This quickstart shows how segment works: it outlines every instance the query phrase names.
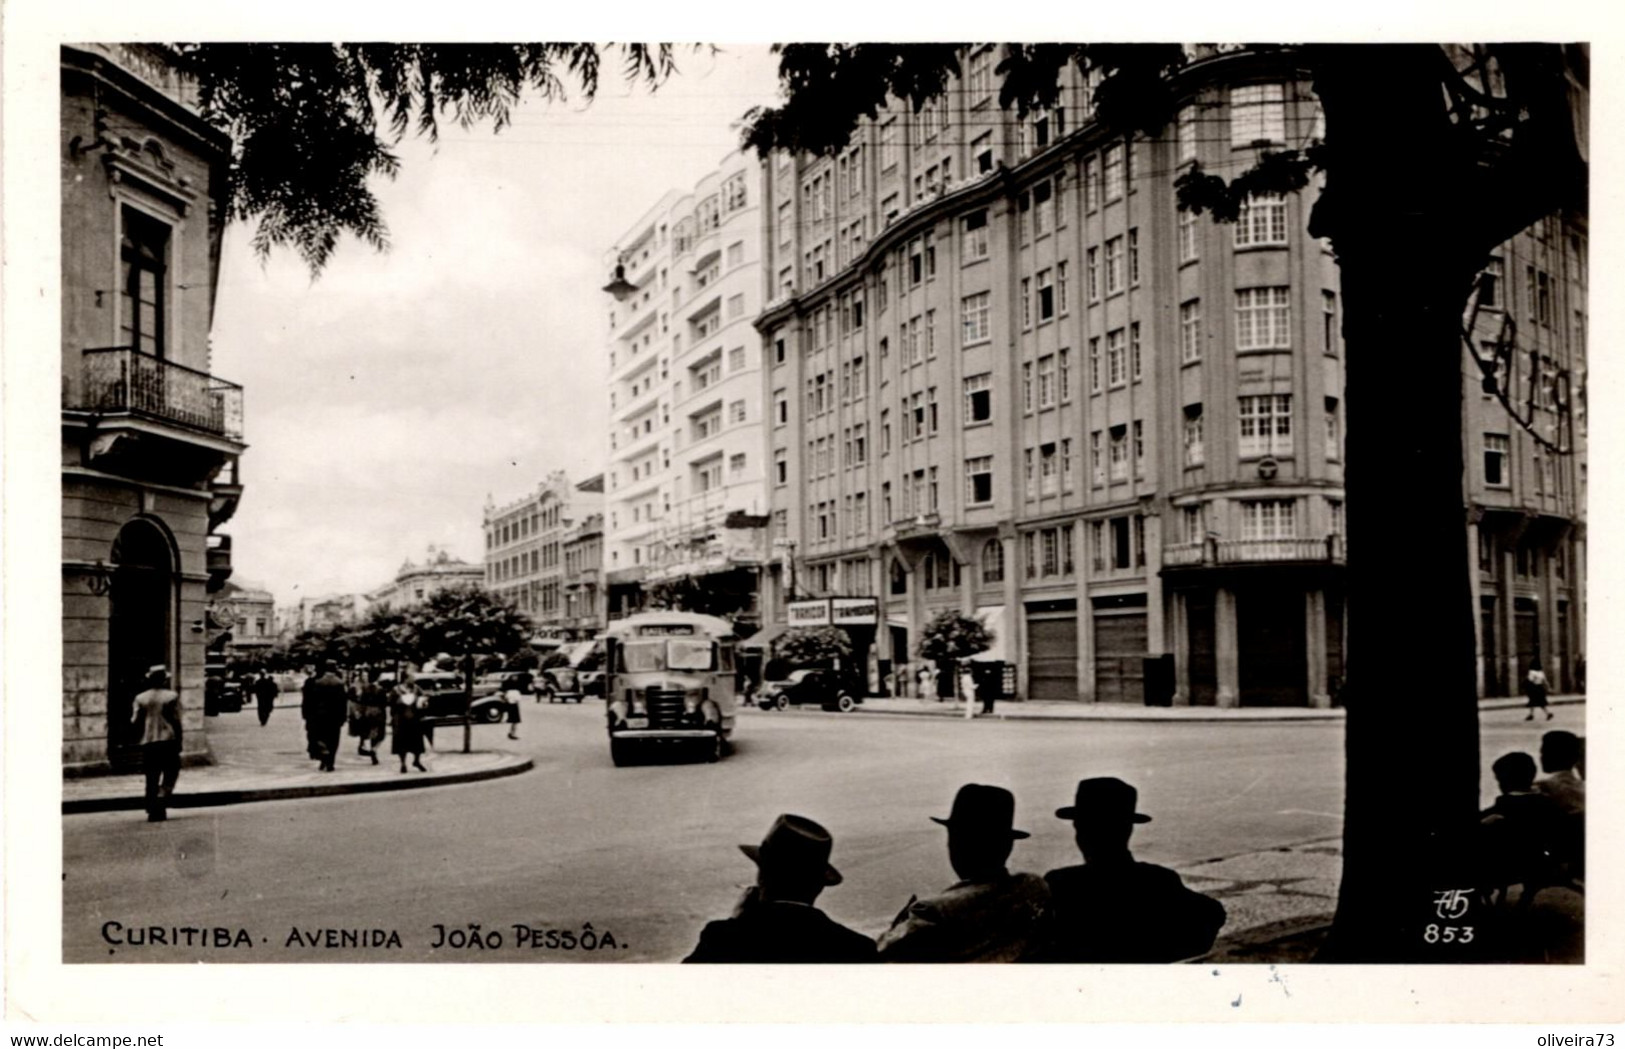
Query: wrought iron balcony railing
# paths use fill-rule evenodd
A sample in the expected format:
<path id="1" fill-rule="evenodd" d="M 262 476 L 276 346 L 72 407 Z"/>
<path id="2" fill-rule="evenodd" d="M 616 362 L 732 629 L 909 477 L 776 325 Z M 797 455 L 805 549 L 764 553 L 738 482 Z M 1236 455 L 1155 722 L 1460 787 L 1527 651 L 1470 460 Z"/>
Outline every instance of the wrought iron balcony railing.
<path id="1" fill-rule="evenodd" d="M 242 387 L 194 369 L 126 347 L 85 350 L 80 403 L 71 407 L 101 412 L 125 412 L 160 419 L 211 434 L 242 440 L 243 413 Z"/>

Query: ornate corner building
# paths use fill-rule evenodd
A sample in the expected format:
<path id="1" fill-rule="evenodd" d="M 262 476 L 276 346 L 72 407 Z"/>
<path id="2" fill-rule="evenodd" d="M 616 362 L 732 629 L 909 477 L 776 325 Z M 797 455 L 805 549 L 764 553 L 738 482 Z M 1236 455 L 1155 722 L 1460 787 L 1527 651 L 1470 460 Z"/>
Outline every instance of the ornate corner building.
<path id="1" fill-rule="evenodd" d="M 210 605 L 231 573 L 230 538 L 216 531 L 233 516 L 242 490 L 237 464 L 244 446 L 242 387 L 211 374 L 209 335 L 215 300 L 226 201 L 222 197 L 230 140 L 198 115 L 188 85 L 175 74 L 160 47 L 97 44 L 61 48 L 62 329 L 63 763 L 74 772 L 124 768 L 133 757 L 131 703 L 149 666 L 167 665 L 185 706 L 184 761 L 208 760 L 203 705 L 205 653 L 212 631 Z"/>
<path id="2" fill-rule="evenodd" d="M 1142 703 L 1149 689 L 1179 704 L 1331 705 L 1344 673 L 1343 364 L 1338 269 L 1329 245 L 1305 232 L 1320 187 L 1251 199 L 1234 225 L 1177 209 L 1174 181 L 1194 164 L 1233 175 L 1271 146 L 1301 147 L 1322 136 L 1320 107 L 1290 51 L 1198 48 L 1174 82 L 1179 116 L 1162 137 L 1112 135 L 1092 119 L 1092 82 L 1069 66 L 1057 106 L 1022 117 L 998 107 L 994 47 L 969 52 L 944 98 L 918 111 L 895 99 L 834 158 L 772 156 L 763 165 L 762 399 L 772 542 L 790 555 L 764 568 L 762 601 L 769 623 L 784 623 L 786 596 L 879 596 L 878 670 L 908 662 L 924 622 L 943 607 L 978 615 L 998 634 L 996 656 L 1015 665 L 1022 697 Z M 1529 317 L 1509 375 L 1537 426 L 1569 435 L 1564 455 L 1547 454 L 1479 388 L 1479 368 L 1467 362 L 1469 448 L 1482 462 L 1463 492 L 1480 552 L 1481 661 L 1486 692 L 1517 691 L 1518 667 L 1545 652 L 1568 688 L 1582 647 L 1584 437 L 1563 421 L 1568 394 L 1553 374 L 1583 375 L 1584 219 L 1556 215 L 1521 234 L 1498 255 L 1504 308 Z"/>

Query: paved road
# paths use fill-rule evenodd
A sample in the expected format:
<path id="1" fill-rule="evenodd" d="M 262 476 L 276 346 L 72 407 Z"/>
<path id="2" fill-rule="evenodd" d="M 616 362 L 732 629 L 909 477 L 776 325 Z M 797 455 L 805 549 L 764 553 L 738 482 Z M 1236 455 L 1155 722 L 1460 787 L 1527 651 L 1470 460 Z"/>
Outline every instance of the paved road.
<path id="1" fill-rule="evenodd" d="M 952 881 L 941 829 L 926 817 L 945 814 L 957 785 L 972 780 L 1007 785 L 1018 795 L 1018 825 L 1034 833 L 1016 848 L 1012 866 L 1039 872 L 1076 859 L 1069 826 L 1052 815 L 1082 775 L 1117 774 L 1141 786 L 1142 809 L 1156 816 L 1134 839 L 1141 858 L 1177 865 L 1335 835 L 1341 830 L 1342 732 L 1338 722 L 1270 725 L 986 722 L 808 712 L 742 714 L 736 754 L 717 765 L 610 766 L 597 707 L 527 705 L 522 748 L 535 757 L 536 770 L 511 779 L 399 794 L 327 798 L 173 812 L 169 824 L 148 824 L 131 812 L 64 817 L 64 955 L 66 961 L 177 961 L 676 960 L 688 951 L 705 921 L 726 912 L 754 872 L 735 844 L 758 840 L 777 812 L 796 811 L 823 821 L 836 835 L 835 861 L 848 879 L 820 901 L 835 918 L 870 933 L 881 931 L 911 893 L 932 891 Z M 221 927 L 236 947 L 160 946 L 105 942 L 108 921 L 130 927 Z M 617 941 L 613 950 L 515 949 L 513 924 L 579 933 L 587 922 Z M 1542 726 L 1527 726 L 1517 712 L 1486 714 L 1485 755 L 1535 747 Z M 436 948 L 436 925 L 504 934 L 498 952 Z M 400 947 L 328 946 L 328 929 L 397 934 Z"/>

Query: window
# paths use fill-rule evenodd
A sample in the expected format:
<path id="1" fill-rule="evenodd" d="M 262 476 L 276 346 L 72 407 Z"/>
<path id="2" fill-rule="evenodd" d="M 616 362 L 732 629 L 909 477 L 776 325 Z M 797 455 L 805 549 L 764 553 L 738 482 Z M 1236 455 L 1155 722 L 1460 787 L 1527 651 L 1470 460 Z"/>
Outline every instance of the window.
<path id="1" fill-rule="evenodd" d="M 1285 140 L 1284 109 L 1284 86 L 1280 84 L 1258 84 L 1232 87 L 1230 93 L 1231 142 L 1233 148 L 1250 146 L 1258 142 L 1280 143 Z"/>
<path id="2" fill-rule="evenodd" d="M 1057 311 L 1062 314 L 1066 314 L 1069 308 L 1067 286 L 1067 261 L 1059 261 L 1056 266 L 1056 289 Z"/>
<path id="3" fill-rule="evenodd" d="M 1289 291 L 1287 287 L 1244 288 L 1236 291 L 1236 344 L 1238 350 L 1287 347 L 1291 346 Z"/>
<path id="4" fill-rule="evenodd" d="M 1034 409 L 1034 379 L 1033 366 L 1031 362 L 1022 364 L 1022 403 L 1024 412 L 1031 413 Z"/>
<path id="5" fill-rule="evenodd" d="M 1032 327 L 1031 307 L 1031 279 L 1022 277 L 1020 284 L 1020 292 L 1018 298 L 1020 302 L 1022 329 L 1027 330 Z"/>
<path id="6" fill-rule="evenodd" d="M 1120 198 L 1124 195 L 1125 181 L 1123 145 L 1108 146 L 1103 155 L 1104 199 L 1107 204 Z"/>
<path id="7" fill-rule="evenodd" d="M 715 435 L 720 432 L 722 425 L 722 417 L 720 409 L 712 408 L 693 417 L 694 440 L 703 440 Z"/>
<path id="8" fill-rule="evenodd" d="M 1136 477 L 1143 477 L 1145 472 L 1145 461 L 1146 457 L 1145 448 L 1143 424 L 1142 420 L 1134 420 L 1132 424 L 1132 434 L 1134 473 Z"/>
<path id="9" fill-rule="evenodd" d="M 993 500 L 992 483 L 992 456 L 983 456 L 966 460 L 966 495 L 967 503 L 972 505 L 989 503 Z"/>
<path id="10" fill-rule="evenodd" d="M 1251 540 L 1266 539 L 1292 538 L 1296 536 L 1294 499 L 1278 500 L 1242 500 L 1242 538 Z"/>
<path id="11" fill-rule="evenodd" d="M 1125 336 L 1123 329 L 1117 329 L 1107 334 L 1107 375 L 1109 387 L 1116 388 L 1125 385 L 1127 377 Z"/>
<path id="12" fill-rule="evenodd" d="M 983 259 L 989 256 L 989 235 L 986 209 L 970 213 L 963 220 L 965 241 L 964 254 L 967 261 Z"/>
<path id="13" fill-rule="evenodd" d="M 1484 476 L 1486 486 L 1509 487 L 1510 481 L 1507 469 L 1507 464 L 1510 447 L 1509 438 L 1505 435 L 1485 433 L 1484 438 Z"/>
<path id="14" fill-rule="evenodd" d="M 776 426 L 785 426 L 788 422 L 788 397 L 785 389 L 781 388 L 774 391 L 774 418 Z"/>
<path id="15" fill-rule="evenodd" d="M 990 130 L 978 136 L 972 141 L 971 147 L 977 174 L 989 174 L 994 168 L 994 156 L 992 146 L 992 134 Z"/>
<path id="16" fill-rule="evenodd" d="M 746 361 L 746 352 L 744 347 L 736 347 L 729 351 L 729 372 L 738 371 L 744 368 Z"/>
<path id="17" fill-rule="evenodd" d="M 1023 460 L 1024 494 L 1029 500 L 1036 496 L 1036 480 L 1034 454 L 1034 449 L 1028 448 L 1023 451 Z"/>
<path id="18" fill-rule="evenodd" d="M 934 234 L 928 230 L 922 237 L 923 251 L 925 263 L 925 279 L 933 279 L 936 275 L 936 255 L 934 243 Z"/>
<path id="19" fill-rule="evenodd" d="M 1202 348 L 1202 332 L 1199 300 L 1191 300 L 1181 304 L 1179 309 L 1181 336 L 1181 357 L 1184 362 L 1200 361 Z"/>
<path id="20" fill-rule="evenodd" d="M 722 462 L 720 456 L 713 460 L 696 467 L 695 490 L 699 492 L 706 492 L 722 487 Z"/>
<path id="21" fill-rule="evenodd" d="M 1192 261 L 1198 258 L 1197 215 L 1194 211 L 1178 209 L 1178 258 L 1181 263 Z"/>
<path id="22" fill-rule="evenodd" d="M 705 317 L 701 318 L 693 323 L 695 341 L 703 340 L 718 331 L 721 325 L 720 310 L 713 309 Z"/>
<path id="23" fill-rule="evenodd" d="M 1287 242 L 1286 200 L 1282 193 L 1252 193 L 1241 205 L 1235 228 L 1235 247 L 1283 244 Z"/>
<path id="24" fill-rule="evenodd" d="M 1032 193 L 1034 208 L 1034 233 L 1039 236 L 1046 234 L 1054 227 L 1054 207 L 1051 184 L 1046 180 L 1034 186 Z"/>
<path id="25" fill-rule="evenodd" d="M 1128 428 L 1122 424 L 1110 428 L 1109 435 L 1110 472 L 1111 480 L 1116 481 L 1126 480 L 1128 476 Z"/>
<path id="26" fill-rule="evenodd" d="M 1197 140 L 1196 135 L 1197 127 L 1196 106 L 1192 104 L 1181 108 L 1177 115 L 1177 161 L 1182 164 L 1196 159 L 1197 151 Z"/>
<path id="27" fill-rule="evenodd" d="M 989 340 L 989 310 L 990 292 L 982 292 L 962 298 L 962 344 L 968 345 Z"/>
<path id="28" fill-rule="evenodd" d="M 1130 367 L 1132 380 L 1138 382 L 1142 377 L 1142 352 L 1140 332 L 1140 322 L 1136 321 L 1130 324 Z"/>
<path id="29" fill-rule="evenodd" d="M 1071 400 L 1071 362 L 1069 349 L 1063 348 L 1058 353 L 1057 358 L 1058 364 L 1057 369 L 1059 398 L 1062 404 Z"/>
<path id="30" fill-rule="evenodd" d="M 987 422 L 991 420 L 991 373 L 984 373 L 964 379 L 965 413 L 967 424 Z"/>
<path id="31" fill-rule="evenodd" d="M 1128 240 L 1128 277 L 1130 286 L 1137 286 L 1140 282 L 1140 259 L 1137 235 L 1137 229 L 1130 229 L 1127 234 Z"/>
<path id="32" fill-rule="evenodd" d="M 731 402 L 729 409 L 729 416 L 732 423 L 742 423 L 746 421 L 746 403 L 743 399 Z"/>
<path id="33" fill-rule="evenodd" d="M 1048 496 L 1056 494 L 1058 487 L 1058 468 L 1059 464 L 1056 445 L 1052 442 L 1040 446 L 1039 453 L 1040 490 L 1041 495 Z"/>
<path id="34" fill-rule="evenodd" d="M 1088 299 L 1092 302 L 1100 299 L 1098 248 L 1088 248 L 1086 254 L 1086 270 Z"/>
<path id="35" fill-rule="evenodd" d="M 746 455 L 743 453 L 737 453 L 730 456 L 729 466 L 730 475 L 736 478 L 742 476 L 746 467 Z"/>
<path id="36" fill-rule="evenodd" d="M 780 338 L 775 340 L 774 346 L 775 360 L 775 364 L 784 364 L 786 361 L 786 344 L 784 339 Z"/>
<path id="37" fill-rule="evenodd" d="M 926 360 L 936 359 L 934 310 L 927 310 L 924 318 L 923 339 L 924 356 Z"/>
<path id="38" fill-rule="evenodd" d="M 1340 460 L 1341 445 L 1339 417 L 1338 415 L 1339 403 L 1337 398 L 1327 397 L 1325 401 L 1325 455 L 1328 460 Z"/>
<path id="39" fill-rule="evenodd" d="M 1322 290 L 1323 318 L 1323 348 L 1325 353 L 1335 355 L 1338 350 L 1337 309 L 1337 300 L 1336 293 Z"/>
<path id="40" fill-rule="evenodd" d="M 852 429 L 852 465 L 861 466 L 867 463 L 867 447 L 866 424 L 858 423 Z"/>
<path id="41" fill-rule="evenodd" d="M 123 232 L 122 248 L 123 284 L 121 299 L 120 327 L 123 344 L 139 352 L 160 357 L 166 356 L 166 334 L 167 264 L 170 234 L 169 225 L 126 206 L 122 210 Z"/>
<path id="42" fill-rule="evenodd" d="M 1056 402 L 1055 355 L 1046 355 L 1039 358 L 1037 364 L 1038 398 L 1038 407 L 1043 408 L 1049 408 L 1054 406 Z"/>
<path id="43" fill-rule="evenodd" d="M 1480 276 L 1478 306 L 1489 309 L 1499 309 L 1501 304 L 1500 288 L 1504 280 L 1504 264 L 1501 256 L 1492 256 Z"/>
<path id="44" fill-rule="evenodd" d="M 1097 487 L 1103 485 L 1105 481 L 1105 467 L 1102 450 L 1101 432 L 1097 430 L 1091 433 L 1091 440 L 1090 455 L 1092 484 Z"/>
<path id="45" fill-rule="evenodd" d="M 1344 534 L 1344 506 L 1342 500 L 1327 499 L 1330 521 L 1330 534 L 1340 536 Z M 1482 537 L 1488 533 L 1480 533 Z"/>
<path id="46" fill-rule="evenodd" d="M 702 390 L 721 380 L 722 368 L 719 355 L 690 368 L 692 379 L 693 389 L 697 391 Z"/>
<path id="47" fill-rule="evenodd" d="M 1061 482 L 1063 491 L 1072 491 L 1074 484 L 1074 473 L 1073 442 L 1071 438 L 1065 438 L 1061 441 L 1060 464 Z"/>
<path id="48" fill-rule="evenodd" d="M 997 539 L 989 539 L 984 544 L 981 556 L 981 571 L 983 584 L 1002 583 L 1004 576 L 1004 552 L 1002 542 Z"/>
<path id="49" fill-rule="evenodd" d="M 1036 276 L 1037 294 L 1037 315 L 1040 322 L 1048 321 L 1055 316 L 1055 291 L 1052 278 L 1052 271 L 1047 268 L 1039 271 Z"/>
<path id="50" fill-rule="evenodd" d="M 938 433 L 939 413 L 935 387 L 930 387 L 927 392 L 927 429 L 930 434 Z"/>
<path id="51" fill-rule="evenodd" d="M 1240 425 L 1240 456 L 1247 457 L 1286 454 L 1291 453 L 1291 394 L 1271 394 L 1265 395 L 1242 396 L 1238 398 L 1238 414 Z"/>
<path id="52" fill-rule="evenodd" d="M 1089 379 L 1091 393 L 1099 393 L 1101 389 L 1101 370 L 1100 343 L 1099 337 L 1092 337 L 1089 341 Z"/>

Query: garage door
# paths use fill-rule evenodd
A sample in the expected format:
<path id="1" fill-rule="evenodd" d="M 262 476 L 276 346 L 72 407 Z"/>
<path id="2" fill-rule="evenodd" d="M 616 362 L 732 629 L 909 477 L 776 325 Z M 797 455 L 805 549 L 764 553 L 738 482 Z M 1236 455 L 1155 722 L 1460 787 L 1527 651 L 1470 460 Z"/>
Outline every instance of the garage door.
<path id="1" fill-rule="evenodd" d="M 1028 697 L 1035 700 L 1079 700 L 1076 668 L 1078 635 L 1075 615 L 1067 618 L 1028 619 Z"/>
<path id="2" fill-rule="evenodd" d="M 1145 612 L 1108 614 L 1096 613 L 1094 621 L 1095 639 L 1096 702 L 1144 704 L 1143 661 L 1147 654 L 1147 617 Z"/>

